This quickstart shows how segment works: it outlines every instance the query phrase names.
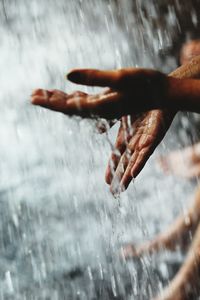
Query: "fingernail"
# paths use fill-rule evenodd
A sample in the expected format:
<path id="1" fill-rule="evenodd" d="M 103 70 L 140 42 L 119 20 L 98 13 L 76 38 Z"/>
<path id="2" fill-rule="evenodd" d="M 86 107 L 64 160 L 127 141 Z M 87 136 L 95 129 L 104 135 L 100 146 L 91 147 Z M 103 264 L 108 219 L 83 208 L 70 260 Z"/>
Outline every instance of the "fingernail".
<path id="1" fill-rule="evenodd" d="M 83 77 L 81 73 L 78 71 L 73 71 L 67 74 L 67 79 L 71 81 L 76 83 L 77 81 L 77 83 L 80 82 Z"/>
<path id="2" fill-rule="evenodd" d="M 43 95 L 43 89 L 36 89 L 32 92 L 31 96 L 39 96 Z"/>
<path id="3" fill-rule="evenodd" d="M 135 177 L 136 178 L 138 174 L 138 170 L 137 169 L 133 169 L 131 172 L 132 179 L 134 182 Z"/>
<path id="4" fill-rule="evenodd" d="M 124 183 L 120 183 L 120 192 L 124 192 L 126 189 L 126 187 Z"/>
<path id="5" fill-rule="evenodd" d="M 134 165 L 133 168 L 132 168 L 130 173 L 131 173 L 132 178 L 134 178 L 134 173 L 135 169 L 134 171 Z"/>

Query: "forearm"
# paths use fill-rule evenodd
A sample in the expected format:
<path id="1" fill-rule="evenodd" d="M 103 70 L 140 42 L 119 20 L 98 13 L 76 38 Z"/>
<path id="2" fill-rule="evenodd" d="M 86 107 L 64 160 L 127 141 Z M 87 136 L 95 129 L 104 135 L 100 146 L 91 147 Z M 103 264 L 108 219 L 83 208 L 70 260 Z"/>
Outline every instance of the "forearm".
<path id="1" fill-rule="evenodd" d="M 175 70 L 171 72 L 168 76 L 175 78 L 181 79 L 192 78 L 199 78 L 200 80 L 200 55 L 195 57 L 190 61 L 190 62 L 181 66 Z M 177 109 L 168 109 L 166 110 L 168 117 L 169 120 L 173 120 L 173 119 L 177 112 Z"/>
<path id="2" fill-rule="evenodd" d="M 168 81 L 168 85 L 166 102 L 166 106 L 167 108 L 181 111 L 189 111 L 193 112 L 200 113 L 200 80 L 192 79 L 182 79 L 170 78 L 169 76 Z"/>
<path id="3" fill-rule="evenodd" d="M 191 60 L 190 62 L 186 64 L 181 66 L 177 69 L 168 75 L 171 77 L 180 79 L 193 78 L 200 78 L 200 55 Z M 185 110 L 184 108 L 182 109 L 180 108 L 183 106 L 187 107 L 188 105 L 184 105 L 184 102 L 189 102 L 189 105 L 191 104 L 190 102 L 190 98 L 189 98 L 186 100 L 184 99 L 185 97 L 183 97 L 183 103 L 180 103 L 176 105 L 175 104 L 176 100 L 175 102 L 171 104 L 172 107 L 174 103 L 174 105 L 175 109 L 180 110 Z M 174 82 L 172 85 L 173 86 L 177 86 L 177 88 L 179 84 L 178 84 Z M 195 111 L 197 110 L 191 109 L 194 106 L 192 105 L 189 110 L 190 111 Z M 176 102 L 180 102 L 180 100 Z M 180 90 L 180 85 L 179 87 Z M 188 94 L 188 89 L 187 92 Z M 186 94 L 184 95 L 186 96 Z"/>

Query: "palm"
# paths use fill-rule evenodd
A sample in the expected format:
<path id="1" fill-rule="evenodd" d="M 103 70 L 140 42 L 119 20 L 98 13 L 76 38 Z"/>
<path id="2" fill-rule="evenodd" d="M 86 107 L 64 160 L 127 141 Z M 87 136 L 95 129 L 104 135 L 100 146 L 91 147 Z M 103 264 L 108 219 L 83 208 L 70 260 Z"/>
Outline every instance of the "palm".
<path id="1" fill-rule="evenodd" d="M 162 140 L 170 125 L 175 115 L 173 112 L 158 110 L 153 110 L 135 117 L 137 116 L 124 117 L 122 118 L 115 145 L 115 149 L 112 154 L 106 172 L 106 182 L 111 185 L 112 192 L 115 193 L 119 186 L 122 190 L 127 188 L 131 180 L 137 176 L 157 146 Z"/>

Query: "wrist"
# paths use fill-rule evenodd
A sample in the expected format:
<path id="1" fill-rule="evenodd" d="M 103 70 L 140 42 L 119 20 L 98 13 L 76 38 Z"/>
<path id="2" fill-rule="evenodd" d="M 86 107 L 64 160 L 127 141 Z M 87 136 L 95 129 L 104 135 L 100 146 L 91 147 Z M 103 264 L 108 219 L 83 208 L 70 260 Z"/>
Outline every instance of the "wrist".
<path id="1" fill-rule="evenodd" d="M 181 111 L 188 111 L 200 113 L 200 82 L 199 80 L 191 79 L 180 79 L 169 77 L 168 78 L 168 92 L 167 99 L 166 104 L 167 102 L 167 107 L 171 109 L 175 109 Z"/>

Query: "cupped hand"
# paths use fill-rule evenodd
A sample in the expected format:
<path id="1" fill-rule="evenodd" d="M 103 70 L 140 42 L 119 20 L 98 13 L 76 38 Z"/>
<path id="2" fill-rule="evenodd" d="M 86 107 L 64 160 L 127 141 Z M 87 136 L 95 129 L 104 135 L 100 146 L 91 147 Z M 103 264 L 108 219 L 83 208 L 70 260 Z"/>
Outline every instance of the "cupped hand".
<path id="1" fill-rule="evenodd" d="M 115 144 L 115 149 L 111 155 L 106 172 L 106 181 L 111 187 L 111 191 L 115 193 L 115 191 L 120 189 L 123 190 L 127 188 L 132 179 L 138 175 L 157 146 L 161 142 L 170 126 L 176 114 L 175 110 L 164 109 L 166 110 L 154 110 L 141 114 L 136 117 L 136 115 L 132 115 L 127 123 L 127 118 L 122 118 L 121 123 Z M 189 63 L 180 67 L 168 75 L 171 77 L 178 78 L 200 78 L 200 70 L 199 66 L 200 60 L 200 56 L 195 58 Z"/>
<path id="2" fill-rule="evenodd" d="M 140 172 L 157 146 L 162 140 L 170 125 L 175 115 L 175 112 L 164 110 L 154 110 L 138 115 L 139 116 L 134 115 L 122 118 L 115 145 L 113 153 L 111 155 L 106 172 L 106 182 L 110 185 L 111 191 L 115 194 L 127 188 L 132 179 L 136 177 Z"/>

